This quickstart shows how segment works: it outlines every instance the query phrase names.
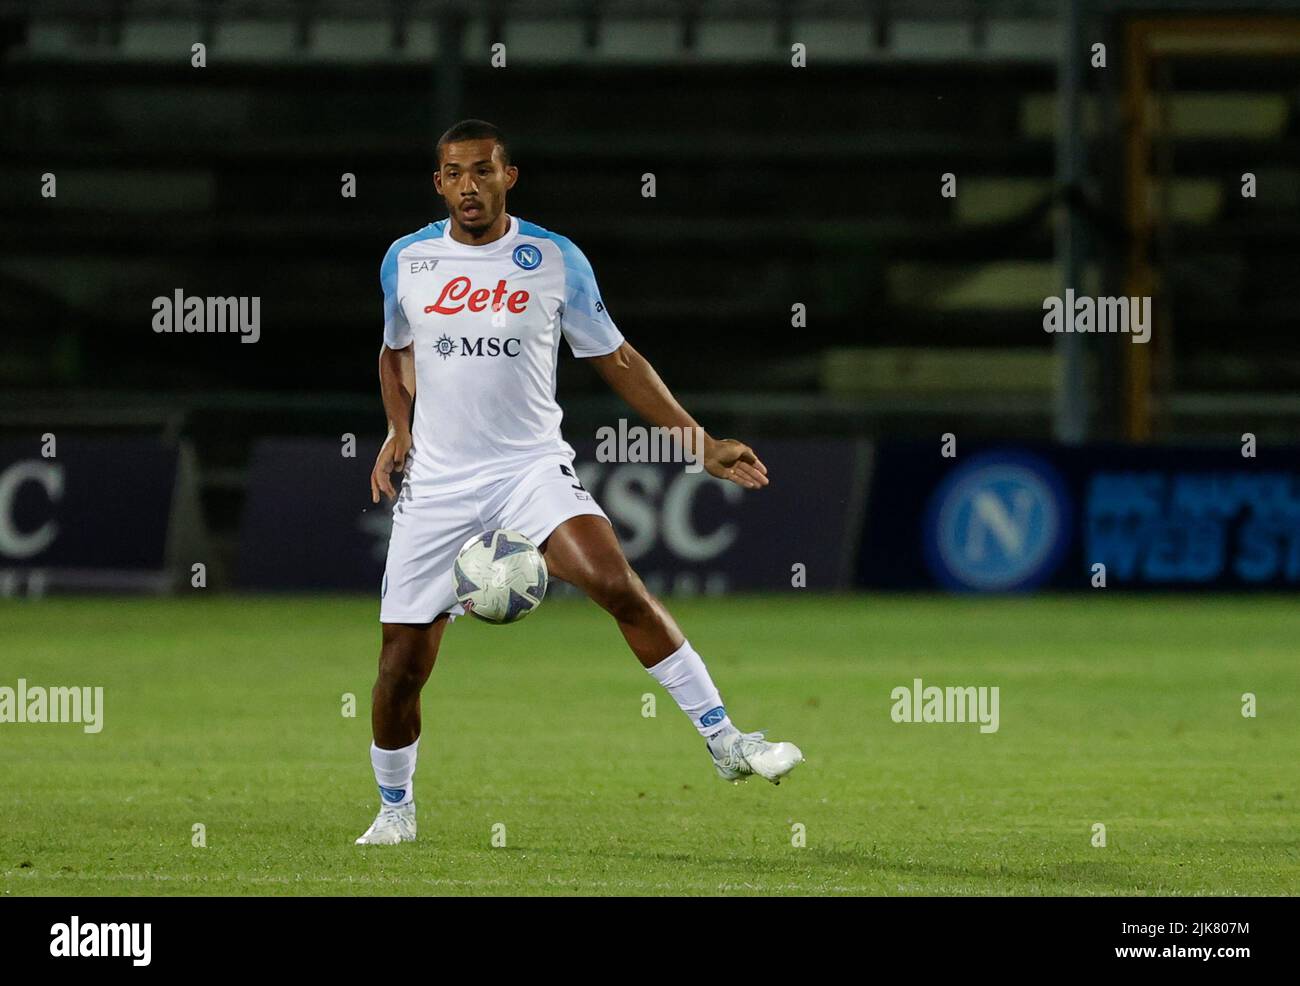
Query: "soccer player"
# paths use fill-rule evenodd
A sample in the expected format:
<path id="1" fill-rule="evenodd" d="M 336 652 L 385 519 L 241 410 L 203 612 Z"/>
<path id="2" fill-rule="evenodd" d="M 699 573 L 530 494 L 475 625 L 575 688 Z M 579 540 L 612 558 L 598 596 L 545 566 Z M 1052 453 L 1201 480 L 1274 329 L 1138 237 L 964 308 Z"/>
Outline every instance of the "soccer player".
<path id="1" fill-rule="evenodd" d="M 561 335 L 640 416 L 653 425 L 687 430 L 698 427 L 643 357 L 623 338 L 602 301 L 589 263 L 573 241 L 505 212 L 507 194 L 519 179 L 502 133 L 485 121 L 469 120 L 454 125 L 439 138 L 434 183 L 450 215 L 394 242 L 383 260 L 384 341 L 379 360 L 380 387 L 390 428 L 371 475 L 372 500 L 395 499 L 381 605 L 382 645 L 372 700 L 372 763 L 380 794 L 380 812 L 357 844 L 395 844 L 416 838 L 413 784 L 421 726 L 420 697 L 449 620 L 462 612 L 453 589 L 452 561 L 465 541 L 486 529 L 517 529 L 540 547 L 551 575 L 577 586 L 613 617 L 638 660 L 669 693 L 700 732 L 721 778 L 739 782 L 754 773 L 776 784 L 804 758 L 794 744 L 766 742 L 761 732 L 743 733 L 733 725 L 703 661 L 665 608 L 629 567 L 609 519 L 574 474 L 572 448 L 561 437 L 554 376 Z M 767 485 L 766 468 L 747 445 L 704 435 L 702 459 L 708 473 L 755 491 Z M 399 494 L 394 491 L 393 472 L 404 473 Z"/>

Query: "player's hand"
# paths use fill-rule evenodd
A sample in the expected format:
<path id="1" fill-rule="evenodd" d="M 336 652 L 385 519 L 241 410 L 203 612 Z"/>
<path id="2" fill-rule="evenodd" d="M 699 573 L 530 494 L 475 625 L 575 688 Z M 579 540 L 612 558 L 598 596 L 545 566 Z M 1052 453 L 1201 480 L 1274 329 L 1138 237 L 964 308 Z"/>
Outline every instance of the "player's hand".
<path id="1" fill-rule="evenodd" d="M 750 447 L 736 440 L 725 439 L 721 440 L 710 440 L 705 449 L 704 467 L 710 475 L 731 481 L 747 489 L 759 489 L 769 484 L 766 467 L 758 458 Z"/>
<path id="2" fill-rule="evenodd" d="M 409 431 L 391 433 L 382 446 L 377 457 L 370 479 L 372 502 L 379 503 L 381 491 L 391 500 L 396 498 L 397 494 L 392 482 L 391 475 L 394 471 L 402 472 L 413 441 Z"/>

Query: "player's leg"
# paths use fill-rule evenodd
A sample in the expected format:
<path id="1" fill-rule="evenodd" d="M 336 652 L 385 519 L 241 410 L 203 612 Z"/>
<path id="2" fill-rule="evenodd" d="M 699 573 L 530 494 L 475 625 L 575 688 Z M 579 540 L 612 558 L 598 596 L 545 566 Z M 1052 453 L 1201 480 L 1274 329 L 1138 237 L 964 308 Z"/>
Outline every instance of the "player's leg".
<path id="1" fill-rule="evenodd" d="M 652 668 L 684 645 L 685 638 L 672 616 L 660 600 L 653 596 L 627 562 L 610 524 L 602 515 L 586 514 L 570 518 L 559 525 L 541 546 L 550 574 L 577 587 L 613 616 L 633 652 L 644 667 Z"/>
<path id="2" fill-rule="evenodd" d="M 421 721 L 420 692 L 430 676 L 447 622 L 447 614 L 443 614 L 430 624 L 382 624 L 383 635 L 378 673 L 372 692 L 372 759 L 382 798 L 389 804 L 403 804 L 413 799 L 413 778 Z"/>
<path id="3" fill-rule="evenodd" d="M 448 620 L 448 614 L 444 613 L 430 624 L 382 624 L 382 641 L 378 673 L 372 692 L 372 729 L 375 744 L 381 748 L 392 749 L 408 746 L 419 738 L 421 724 L 420 693 L 431 673 Z"/>
<path id="4" fill-rule="evenodd" d="M 413 782 L 421 731 L 420 692 L 431 674 L 450 613 L 460 612 L 454 593 L 451 572 L 456 550 L 478 527 L 473 502 L 462 496 L 411 496 L 405 485 L 395 505 L 381 598 L 382 643 L 377 676 L 372 693 L 372 736 L 370 758 L 380 797 L 380 812 L 368 831 L 355 841 L 359 844 L 395 844 L 416 838 L 416 817 Z"/>
<path id="5" fill-rule="evenodd" d="M 447 614 L 443 614 L 429 624 L 384 623 L 377 678 L 372 690 L 372 728 L 371 761 L 381 800 L 381 811 L 368 830 L 356 840 L 358 844 L 393 844 L 414 840 L 416 833 L 414 780 L 421 727 L 420 692 L 430 676 L 447 622 Z"/>
<path id="6" fill-rule="evenodd" d="M 707 738 L 732 729 L 719 693 L 699 655 L 695 652 L 662 602 L 652 595 L 628 563 L 610 524 L 604 517 L 591 514 L 572 517 L 559 524 L 541 546 L 551 575 L 576 586 L 613 617 L 640 663 L 667 689 L 702 735 Z"/>
<path id="7" fill-rule="evenodd" d="M 732 723 L 702 658 L 686 639 L 663 603 L 651 594 L 628 563 L 609 521 L 602 515 L 585 514 L 571 517 L 557 526 L 540 546 L 552 575 L 576 586 L 614 617 L 627 642 L 648 672 L 666 689 L 704 738 L 722 778 L 737 781 L 754 772 L 776 783 L 804 758 L 794 744 L 765 742 L 761 733 L 741 733 Z"/>

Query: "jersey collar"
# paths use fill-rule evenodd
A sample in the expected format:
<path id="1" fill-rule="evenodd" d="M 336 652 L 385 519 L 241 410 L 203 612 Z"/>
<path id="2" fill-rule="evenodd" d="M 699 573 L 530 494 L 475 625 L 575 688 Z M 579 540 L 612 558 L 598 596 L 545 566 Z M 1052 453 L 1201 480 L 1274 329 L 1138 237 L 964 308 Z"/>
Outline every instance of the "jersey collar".
<path id="1" fill-rule="evenodd" d="M 442 238 L 444 247 L 453 252 L 482 256 L 506 252 L 519 233 L 519 224 L 516 217 L 509 215 L 509 223 L 506 233 L 498 239 L 484 245 L 473 245 L 461 243 L 451 237 L 452 220 L 448 217 Z"/>

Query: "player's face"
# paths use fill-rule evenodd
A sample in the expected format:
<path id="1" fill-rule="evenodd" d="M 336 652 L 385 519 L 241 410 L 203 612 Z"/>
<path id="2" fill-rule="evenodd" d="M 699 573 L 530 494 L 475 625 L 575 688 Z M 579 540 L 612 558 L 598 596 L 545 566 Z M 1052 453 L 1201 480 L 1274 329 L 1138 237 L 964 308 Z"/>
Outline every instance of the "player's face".
<path id="1" fill-rule="evenodd" d="M 435 175 L 435 186 L 444 199 L 453 221 L 467 233 L 480 233 L 490 229 L 504 211 L 506 195 L 517 179 L 517 168 L 502 163 L 500 146 L 490 138 L 451 143 L 443 146 L 440 170 Z"/>

